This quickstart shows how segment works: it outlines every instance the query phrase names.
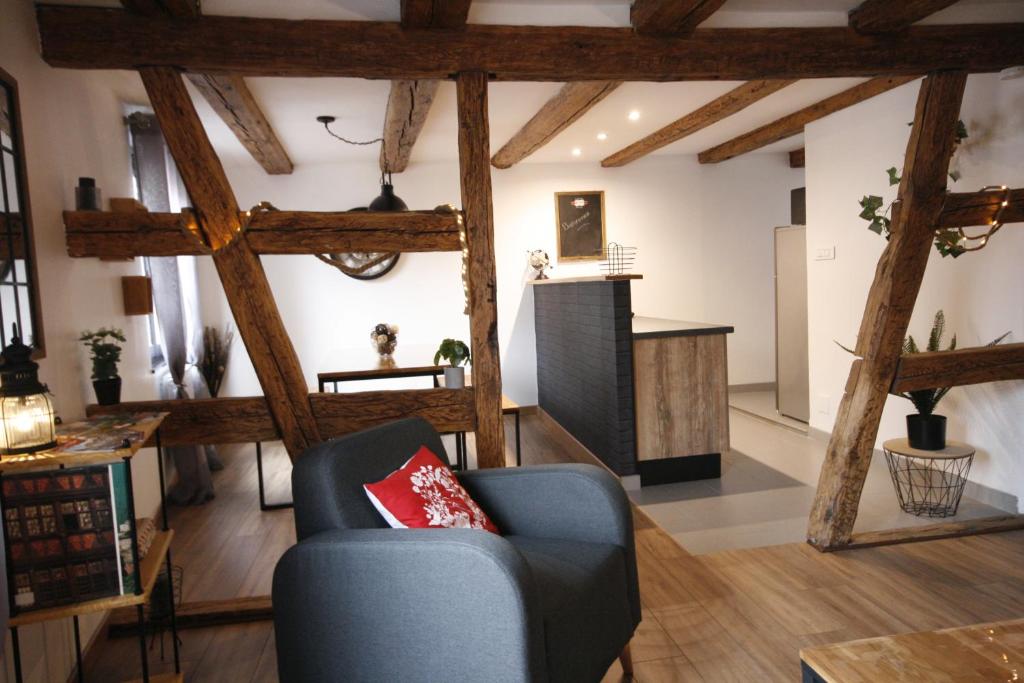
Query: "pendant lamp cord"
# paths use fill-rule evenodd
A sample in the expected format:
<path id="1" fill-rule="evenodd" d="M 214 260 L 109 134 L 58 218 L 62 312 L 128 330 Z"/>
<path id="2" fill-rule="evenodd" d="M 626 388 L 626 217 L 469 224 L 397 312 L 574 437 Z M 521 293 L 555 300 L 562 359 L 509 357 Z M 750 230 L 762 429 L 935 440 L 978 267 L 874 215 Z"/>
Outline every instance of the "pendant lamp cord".
<path id="1" fill-rule="evenodd" d="M 333 121 L 318 119 L 323 125 L 328 134 L 344 143 L 355 146 L 366 146 L 378 143 L 381 143 L 382 149 L 382 155 L 385 160 L 385 168 L 381 174 L 381 184 L 385 183 L 385 175 L 387 178 L 387 183 L 391 184 L 391 173 L 390 169 L 386 168 L 387 158 L 384 137 L 379 137 L 371 140 L 361 141 L 357 141 L 351 140 L 337 134 L 330 129 L 330 123 Z"/>

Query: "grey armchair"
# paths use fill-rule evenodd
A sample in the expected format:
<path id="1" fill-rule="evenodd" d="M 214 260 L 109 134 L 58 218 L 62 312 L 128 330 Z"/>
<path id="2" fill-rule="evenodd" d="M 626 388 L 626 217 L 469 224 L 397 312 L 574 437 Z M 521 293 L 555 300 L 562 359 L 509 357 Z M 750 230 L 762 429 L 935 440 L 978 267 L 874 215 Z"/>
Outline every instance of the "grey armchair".
<path id="1" fill-rule="evenodd" d="M 292 475 L 298 543 L 286 552 L 277 565 L 273 581 L 273 606 L 280 681 L 284 683 L 351 682 L 598 682 L 619 654 L 628 668 L 628 644 L 641 617 L 632 521 L 628 500 L 616 478 L 597 466 L 559 465 L 464 472 L 458 478 L 505 535 L 467 529 L 390 530 L 365 495 L 362 484 L 382 479 L 399 467 L 423 444 L 445 459 L 439 434 L 426 422 L 415 417 L 327 442 L 312 448 L 298 460 Z"/>

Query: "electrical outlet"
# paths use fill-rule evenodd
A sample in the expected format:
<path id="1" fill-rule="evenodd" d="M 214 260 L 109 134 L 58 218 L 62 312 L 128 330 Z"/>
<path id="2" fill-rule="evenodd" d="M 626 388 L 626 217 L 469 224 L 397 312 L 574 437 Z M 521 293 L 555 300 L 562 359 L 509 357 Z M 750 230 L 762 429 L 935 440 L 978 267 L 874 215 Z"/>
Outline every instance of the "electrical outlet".
<path id="1" fill-rule="evenodd" d="M 815 256 L 815 261 L 820 261 L 835 260 L 835 246 L 831 246 L 827 247 L 820 247 L 816 249 Z"/>

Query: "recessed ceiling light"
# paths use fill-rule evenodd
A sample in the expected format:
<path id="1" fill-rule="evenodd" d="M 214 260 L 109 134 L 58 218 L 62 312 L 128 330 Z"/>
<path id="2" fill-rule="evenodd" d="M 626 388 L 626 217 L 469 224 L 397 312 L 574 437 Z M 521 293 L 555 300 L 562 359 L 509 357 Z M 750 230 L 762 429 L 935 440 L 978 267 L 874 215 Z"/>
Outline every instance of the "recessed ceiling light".
<path id="1" fill-rule="evenodd" d="M 640 119 L 640 114 L 639 110 L 631 110 L 628 115 L 628 119 L 631 121 L 636 121 Z"/>
<path id="2" fill-rule="evenodd" d="M 607 139 L 607 133 L 603 132 L 599 132 L 596 137 L 599 141 L 603 141 Z"/>
<path id="3" fill-rule="evenodd" d="M 581 156 L 582 152 L 581 148 L 575 147 L 577 148 L 573 148 L 571 152 L 573 156 L 577 157 Z"/>

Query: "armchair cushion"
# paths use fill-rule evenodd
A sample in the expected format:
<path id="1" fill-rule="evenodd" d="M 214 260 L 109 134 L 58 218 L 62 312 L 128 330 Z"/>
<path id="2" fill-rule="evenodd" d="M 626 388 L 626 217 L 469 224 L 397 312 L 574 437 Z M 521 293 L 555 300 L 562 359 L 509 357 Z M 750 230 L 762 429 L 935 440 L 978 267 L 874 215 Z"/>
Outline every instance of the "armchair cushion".
<path id="1" fill-rule="evenodd" d="M 462 486 L 446 464 L 425 446 L 421 446 L 414 456 L 400 468 L 390 474 L 382 481 L 364 484 L 364 488 L 372 503 L 392 528 L 472 528 L 498 533 L 498 529 Z"/>
<path id="2" fill-rule="evenodd" d="M 633 627 L 630 603 L 627 590 L 627 560 L 622 548 L 613 544 L 538 538 L 512 535 L 504 537 L 523 557 L 532 575 L 536 587 L 543 624 L 547 668 L 551 682 L 596 681 L 601 679 L 623 646 L 631 638 Z"/>

